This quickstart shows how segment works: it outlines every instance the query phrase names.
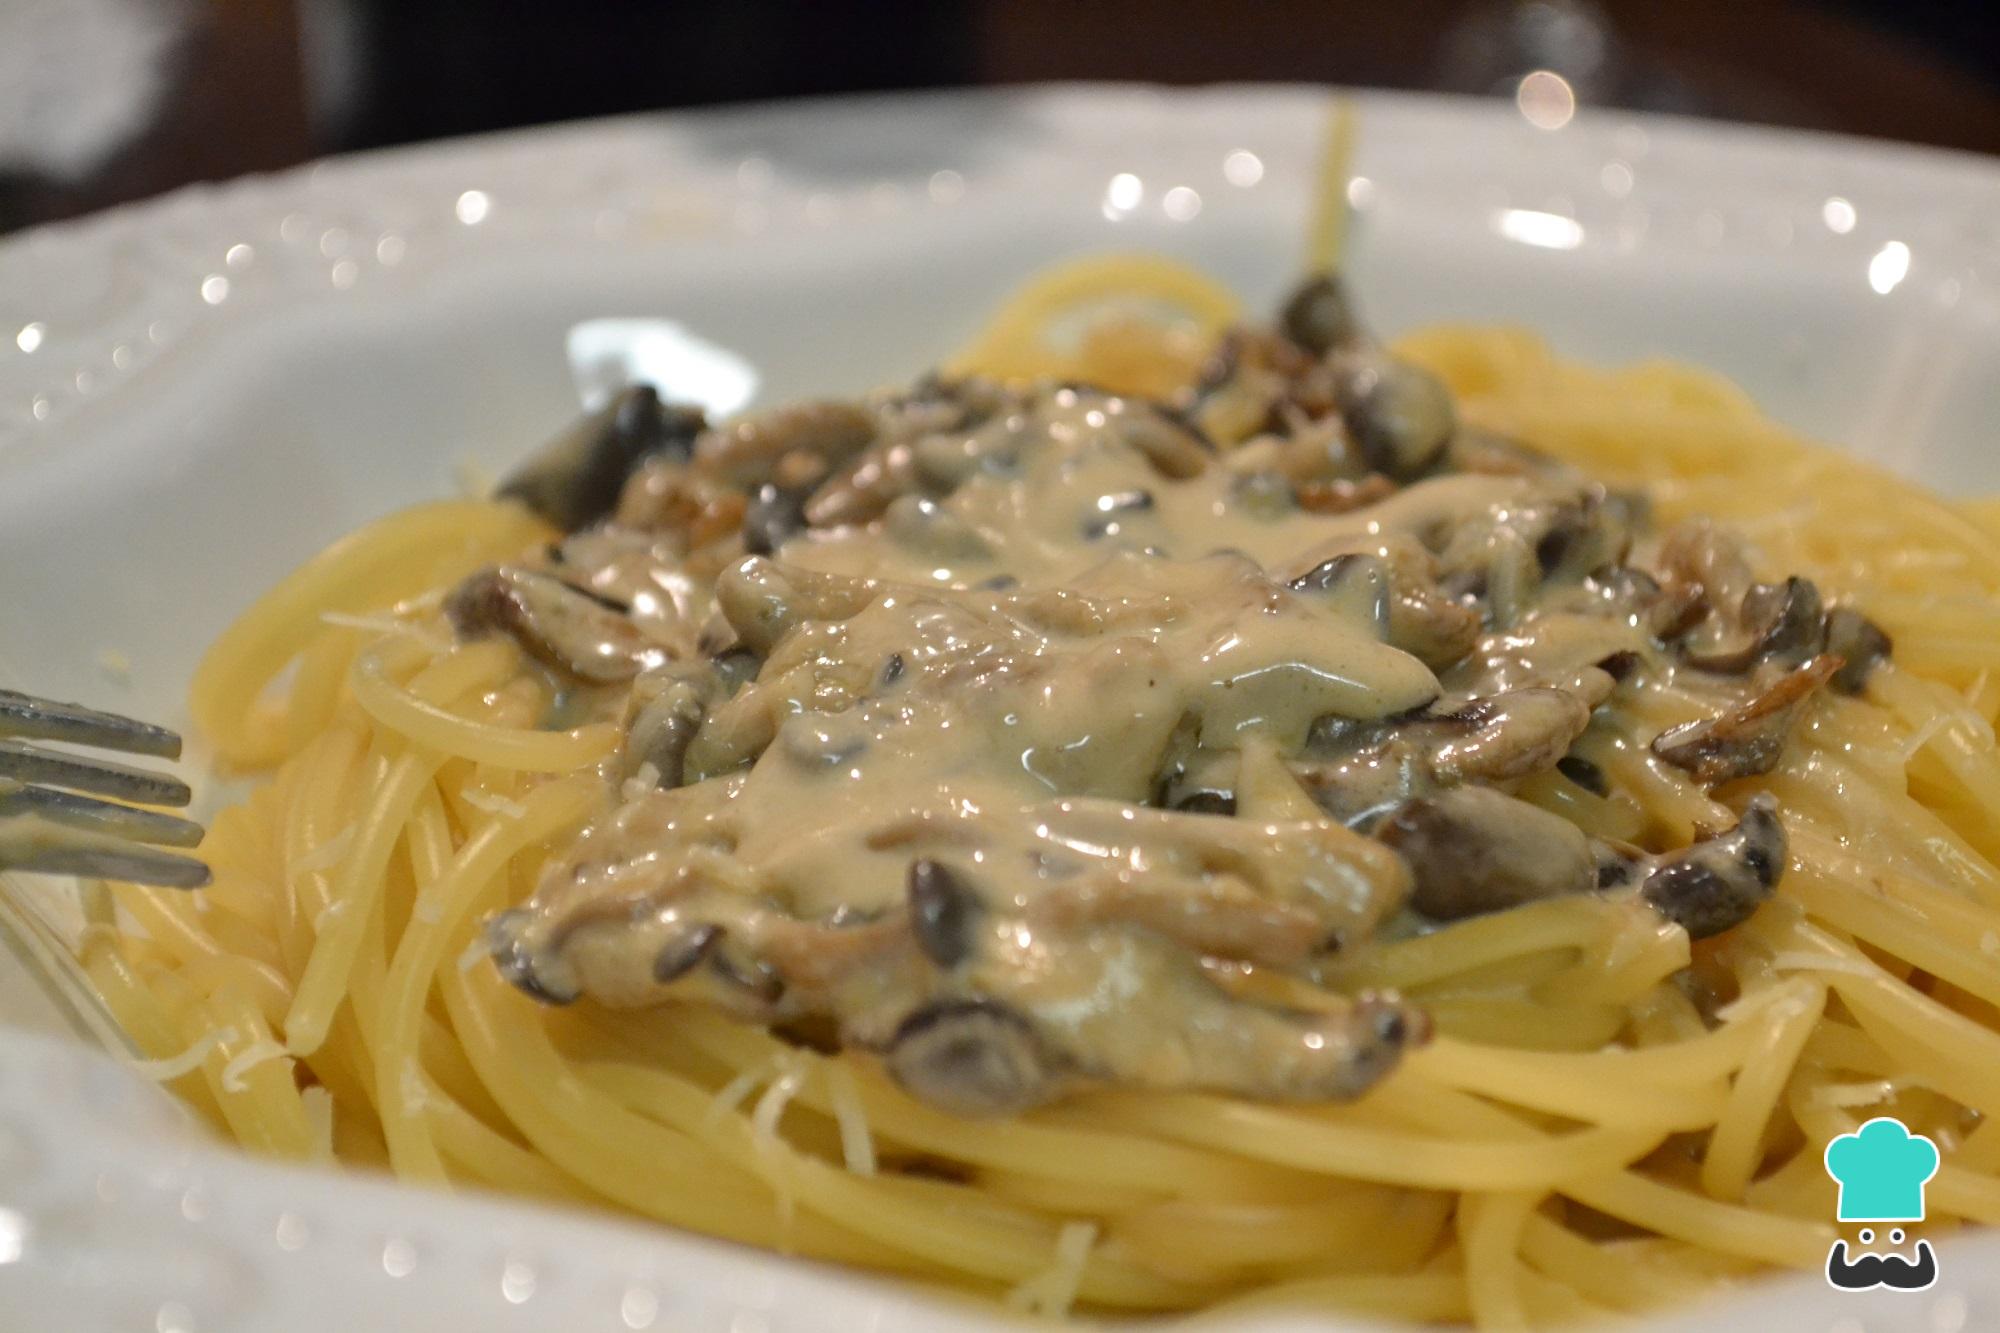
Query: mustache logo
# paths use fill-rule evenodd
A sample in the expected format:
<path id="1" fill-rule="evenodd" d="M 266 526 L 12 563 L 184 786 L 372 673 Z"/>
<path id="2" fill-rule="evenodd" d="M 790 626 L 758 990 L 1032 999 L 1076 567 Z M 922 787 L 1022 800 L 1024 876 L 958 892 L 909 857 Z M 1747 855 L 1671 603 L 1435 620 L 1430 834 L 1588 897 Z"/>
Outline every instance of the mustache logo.
<path id="1" fill-rule="evenodd" d="M 1933 1286 L 1937 1277 L 1936 1258 L 1927 1240 L 1918 1240 L 1916 1260 L 1907 1260 L 1899 1255 L 1879 1255 L 1864 1253 L 1850 1262 L 1846 1240 L 1836 1241 L 1829 1253 L 1826 1271 L 1829 1282 L 1835 1287 L 1849 1291 L 1860 1291 L 1880 1286 L 1903 1291 L 1917 1291 Z"/>

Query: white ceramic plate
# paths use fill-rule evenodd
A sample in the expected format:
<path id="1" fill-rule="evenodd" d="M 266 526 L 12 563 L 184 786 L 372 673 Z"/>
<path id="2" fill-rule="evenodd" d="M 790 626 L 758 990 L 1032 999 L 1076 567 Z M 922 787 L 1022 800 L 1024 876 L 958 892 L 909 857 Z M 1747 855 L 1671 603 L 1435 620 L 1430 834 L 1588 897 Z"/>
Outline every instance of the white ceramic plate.
<path id="1" fill-rule="evenodd" d="M 600 316 L 670 316 L 751 358 L 766 401 L 905 378 L 959 342 L 1010 283 L 1059 256 L 1104 248 L 1154 248 L 1198 261 L 1266 305 L 1295 277 L 1326 94 L 1309 90 L 1060 88 L 1017 93 L 884 98 L 615 121 L 379 154 L 207 189 L 0 242 L 0 682 L 173 719 L 198 651 L 260 588 L 335 536 L 394 506 L 451 491 L 457 464 L 499 470 L 575 412 L 563 336 L 575 321 Z M 1446 316 L 1528 322 L 1585 359 L 1679 356 L 1729 372 L 1781 419 L 1958 493 L 2000 487 L 2000 168 L 1985 160 L 1847 140 L 1587 113 L 1554 133 L 1529 127 L 1505 104 L 1364 94 L 1354 202 L 1361 216 L 1352 264 L 1372 320 L 1387 331 Z M 82 1046 L 11 956 L 0 955 L 0 1327 L 95 1330 L 666 1329 L 696 1333 L 988 1328 L 1002 1317 L 863 1278 L 650 1228 L 263 1166 L 197 1143 L 157 1092 Z M 1957 1331 L 2000 1326 L 2000 1240 L 1948 1242 L 1939 1288 L 1921 1296 L 1844 1296 L 1809 1278 L 1758 1286 L 1735 1303 L 1651 1328 Z"/>

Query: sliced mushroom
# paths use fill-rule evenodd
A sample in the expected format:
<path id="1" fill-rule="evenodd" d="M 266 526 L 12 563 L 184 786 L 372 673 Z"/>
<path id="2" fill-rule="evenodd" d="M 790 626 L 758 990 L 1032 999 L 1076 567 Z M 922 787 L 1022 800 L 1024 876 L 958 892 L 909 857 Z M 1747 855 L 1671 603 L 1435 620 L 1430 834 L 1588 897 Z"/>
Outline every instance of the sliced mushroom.
<path id="1" fill-rule="evenodd" d="M 1662 540 L 1658 559 L 1667 583 L 1689 586 L 1710 610 L 1719 613 L 1738 607 L 1754 581 L 1741 538 L 1705 520 L 1693 520 L 1676 525 Z"/>
<path id="2" fill-rule="evenodd" d="M 1610 793 L 1608 782 L 1600 766 L 1583 756 L 1571 754 L 1558 761 L 1556 765 L 1557 770 L 1578 787 L 1598 797 L 1608 797 Z"/>
<path id="3" fill-rule="evenodd" d="M 1233 790 L 1240 759 L 1235 751 L 1206 749 L 1199 745 L 1201 724 L 1199 716 L 1191 711 L 1182 717 L 1166 740 L 1153 803 L 1164 809 L 1184 813 L 1233 814 L 1236 805 Z"/>
<path id="4" fill-rule="evenodd" d="M 1559 478 L 1573 473 L 1568 465 L 1515 439 L 1475 427 L 1462 426 L 1451 440 L 1447 459 L 1452 470 L 1490 475 L 1546 479 Z"/>
<path id="5" fill-rule="evenodd" d="M 1302 1012 L 1276 1008 L 1226 994 L 1198 976 L 1175 980 L 1155 976 L 1148 980 L 1173 989 L 1173 1002 L 1150 1014 L 1151 1023 L 1120 1041 L 1099 1041 L 1072 1053 L 1078 1073 L 1126 1085 L 1206 1088 L 1269 1100 L 1302 1101 L 1349 1100 L 1363 1095 L 1393 1069 L 1405 1052 L 1428 1041 L 1432 1028 L 1426 1013 L 1393 995 L 1366 993 L 1331 1011 Z"/>
<path id="6" fill-rule="evenodd" d="M 1436 560 L 1430 553 L 1408 538 L 1384 538 L 1325 545 L 1304 558 L 1313 562 L 1290 578 L 1290 587 L 1311 591 L 1317 584 L 1349 577 L 1344 571 L 1361 567 L 1334 563 L 1343 555 L 1368 555 L 1388 571 L 1390 585 L 1384 642 L 1414 656 L 1434 670 L 1441 670 L 1463 659 L 1476 646 L 1482 628 L 1479 612 L 1445 594 L 1438 586 Z"/>
<path id="7" fill-rule="evenodd" d="M 1239 326 L 1226 331 L 1206 365 L 1185 409 L 1185 419 L 1207 439 L 1231 446 L 1281 424 L 1278 409 L 1304 377 L 1321 365 L 1315 356 L 1278 334 Z"/>
<path id="8" fill-rule="evenodd" d="M 1774 798 L 1761 793 L 1750 802 L 1736 826 L 1724 834 L 1696 844 L 1665 861 L 1648 875 L 1640 890 L 1642 897 L 1665 917 L 1683 926 L 1694 939 L 1718 935 L 1748 919 L 1776 886 L 1785 866 L 1787 838 Z"/>
<path id="9" fill-rule="evenodd" d="M 1496 631 L 1512 630 L 1534 608 L 1543 580 L 1543 571 L 1535 548 L 1525 535 L 1510 525 L 1502 524 L 1492 529 L 1479 563 L 1478 597 L 1484 604 L 1484 624 Z M 1451 584 L 1448 578 L 1440 585 L 1451 592 Z"/>
<path id="10" fill-rule="evenodd" d="M 1401 582 L 1390 602 L 1387 643 L 1412 655 L 1434 669 L 1442 669 L 1463 660 L 1477 643 L 1482 626 L 1478 612 L 1429 587 Z"/>
<path id="11" fill-rule="evenodd" d="M 1551 687 L 1526 687 L 1502 693 L 1438 716 L 1439 738 L 1429 761 L 1433 773 L 1444 782 L 1511 780 L 1552 768 L 1589 723 L 1590 705 L 1568 690 Z"/>
<path id="12" fill-rule="evenodd" d="M 1633 885 L 1654 861 L 1643 850 L 1633 845 L 1615 840 L 1592 838 L 1590 843 L 1595 863 L 1596 883 L 1599 889 L 1611 889 Z"/>
<path id="13" fill-rule="evenodd" d="M 1307 1100 L 1357 1098 L 1374 1086 L 1394 1068 L 1406 1051 L 1427 1044 L 1433 1032 L 1429 1016 L 1422 1010 L 1391 994 L 1364 993 L 1343 1013 L 1294 1020 L 1301 1029 L 1301 1046 L 1314 1055 L 1285 1087 L 1269 1089 L 1272 1095 Z"/>
<path id="14" fill-rule="evenodd" d="M 735 486 L 746 489 L 777 477 L 783 458 L 799 451 L 820 460 L 822 472 L 849 459 L 876 438 L 876 418 L 860 404 L 843 401 L 817 401 L 784 406 L 748 415 L 702 435 L 693 446 L 698 466 Z"/>
<path id="15" fill-rule="evenodd" d="M 586 416 L 539 450 L 500 485 L 498 495 L 519 500 L 563 532 L 575 532 L 612 513 L 627 480 L 646 460 L 659 455 L 687 455 L 706 422 L 699 408 L 663 404 L 652 385 L 635 385 L 620 392 L 603 408 Z"/>
<path id="16" fill-rule="evenodd" d="M 879 517 L 898 497 L 925 489 L 924 479 L 919 473 L 915 448 L 911 441 L 882 441 L 854 456 L 809 498 L 805 506 L 806 519 L 812 527 L 827 527 L 863 523 Z"/>
<path id="17" fill-rule="evenodd" d="M 724 982 L 741 994 L 744 1003 L 752 1008 L 753 1012 L 770 1010 L 776 1006 L 785 993 L 787 983 L 783 974 L 764 959 L 749 953 L 729 950 L 725 939 L 707 954 L 712 969 Z"/>
<path id="18" fill-rule="evenodd" d="M 1844 663 L 1837 655 L 1824 654 L 1783 676 L 1743 704 L 1717 716 L 1677 726 L 1654 738 L 1652 752 L 1709 786 L 1770 771 L 1776 765 L 1799 710 L 1810 695 L 1837 673 Z"/>
<path id="19" fill-rule="evenodd" d="M 1410 481 L 1427 473 L 1443 456 L 1457 427 L 1456 410 L 1444 385 L 1426 370 L 1382 353 L 1348 354 L 1339 369 L 1340 408 L 1347 427 L 1371 467 L 1398 481 Z"/>
<path id="20" fill-rule="evenodd" d="M 1199 956 L 1280 968 L 1296 967 L 1312 957 L 1338 948 L 1343 939 L 1367 934 L 1366 923 L 1346 920 L 1315 902 L 1287 901 L 1237 875 L 1219 872 L 1196 876 L 1156 870 L 1134 880 L 1115 874 L 1083 874 L 1061 894 L 1037 898 L 1022 914 L 1033 935 L 1050 929 L 1069 936 L 1091 925 L 1132 926 Z"/>
<path id="21" fill-rule="evenodd" d="M 581 997 L 581 989 L 566 967 L 543 967 L 545 960 L 542 952 L 530 946 L 525 935 L 534 918 L 529 911 L 516 908 L 499 913 L 486 922 L 485 936 L 489 952 L 502 978 L 531 997 L 550 1005 L 569 1005 Z"/>
<path id="22" fill-rule="evenodd" d="M 1389 569 L 1380 558 L 1360 552 L 1350 552 L 1329 558 L 1288 583 L 1293 590 L 1323 595 L 1353 619 L 1370 626 L 1380 635 L 1387 635 L 1391 628 L 1391 602 L 1392 582 Z"/>
<path id="23" fill-rule="evenodd" d="M 743 492 L 694 469 L 683 459 L 664 454 L 647 462 L 632 476 L 604 525 L 571 536 L 564 549 L 601 533 L 648 539 L 666 538 L 675 550 L 687 553 L 725 540 L 740 529 L 748 498 Z"/>
<path id="24" fill-rule="evenodd" d="M 718 607 L 745 646 L 759 654 L 768 654 L 779 638 L 790 628 L 805 620 L 847 620 L 875 600 L 882 590 L 878 582 L 781 566 L 767 557 L 751 556 L 731 567 L 718 578 L 715 591 Z"/>
<path id="25" fill-rule="evenodd" d="M 741 528 L 745 552 L 755 555 L 770 555 L 808 525 L 803 511 L 808 493 L 767 482 L 756 488 L 744 512 Z"/>
<path id="26" fill-rule="evenodd" d="M 1121 416 L 1118 428 L 1120 438 L 1145 456 L 1157 473 L 1169 479 L 1184 480 L 1200 474 L 1214 461 L 1215 449 L 1197 428 L 1176 416 L 1150 407 L 1137 407 Z"/>
<path id="27" fill-rule="evenodd" d="M 906 880 L 906 893 L 911 929 L 921 952 L 937 966 L 948 969 L 965 960 L 971 950 L 973 927 L 981 907 L 976 896 L 957 874 L 935 859 L 921 857 L 911 863 Z"/>
<path id="28" fill-rule="evenodd" d="M 1569 691 L 1552 687 L 1528 687 L 1504 692 L 1460 707 L 1367 722 L 1326 719 L 1317 724 L 1308 757 L 1292 764 L 1293 773 L 1320 806 L 1341 821 L 1360 826 L 1408 799 L 1472 781 L 1509 781 L 1547 769 L 1563 756 L 1589 723 L 1590 705 Z"/>
<path id="29" fill-rule="evenodd" d="M 631 775 L 650 765 L 661 788 L 675 788 L 685 781 L 685 756 L 706 715 L 709 699 L 719 682 L 677 675 L 664 679 L 631 715 L 624 748 L 626 774 Z M 641 680 L 642 690 L 649 690 L 653 682 Z"/>
<path id="30" fill-rule="evenodd" d="M 1826 625 L 1820 596 L 1813 582 L 1795 576 L 1780 584 L 1754 584 L 1742 597 L 1735 625 L 1718 642 L 1702 647 L 1684 646 L 1681 656 L 1689 665 L 1714 672 L 1734 674 L 1748 670 L 1759 661 L 1770 660 L 1794 667 L 1814 655 L 1825 645 Z"/>
<path id="31" fill-rule="evenodd" d="M 1827 651 L 1843 658 L 1845 663 L 1831 679 L 1831 687 L 1845 694 L 1856 695 L 1863 693 L 1874 668 L 1891 658 L 1894 644 L 1890 636 L 1874 622 L 1851 607 L 1835 607 L 1826 615 Z"/>
<path id="32" fill-rule="evenodd" d="M 1280 315 L 1280 326 L 1288 338 L 1311 353 L 1321 356 L 1335 349 L 1362 343 L 1366 338 L 1351 298 L 1338 274 L 1324 273 L 1308 279 L 1296 289 L 1286 302 Z"/>
<path id="33" fill-rule="evenodd" d="M 1816 586 L 1810 580 L 1794 576 L 1779 584 L 1757 584 L 1745 595 L 1741 615 L 1746 624 L 1763 627 L 1759 642 L 1765 658 L 1797 666 L 1820 652 L 1825 645 L 1826 629 L 1823 602 Z"/>
<path id="34" fill-rule="evenodd" d="M 1556 815 L 1487 787 L 1467 786 L 1408 801 L 1385 820 L 1375 835 L 1402 854 L 1411 869 L 1414 884 L 1412 905 L 1432 919 L 1449 920 L 1504 909 L 1532 901 L 1587 891 L 1596 885 L 1596 865 L 1586 837 L 1575 825 Z"/>
<path id="35" fill-rule="evenodd" d="M 711 923 L 693 925 L 671 937 L 655 954 L 652 969 L 653 981 L 663 985 L 670 984 L 689 974 L 713 954 L 723 939 L 724 929 Z"/>
<path id="36" fill-rule="evenodd" d="M 1534 534 L 1535 553 L 1541 573 L 1548 579 L 1579 578 L 1598 570 L 1619 565 L 1630 553 L 1636 522 L 1625 502 L 1600 490 L 1588 490 L 1579 501 L 1552 506 Z"/>
<path id="37" fill-rule="evenodd" d="M 1396 492 L 1396 483 L 1379 473 L 1371 472 L 1357 480 L 1341 478 L 1299 481 L 1295 487 L 1299 507 L 1311 513 L 1333 515 L 1349 513 L 1375 504 Z"/>
<path id="38" fill-rule="evenodd" d="M 471 637 L 493 632 L 506 632 L 537 658 L 588 682 L 603 684 L 629 680 L 647 665 L 664 659 L 664 654 L 643 636 L 618 606 L 550 575 L 517 568 L 487 568 L 469 577 L 446 599 L 445 610 L 457 632 Z"/>
<path id="39" fill-rule="evenodd" d="M 1584 581 L 1583 591 L 1591 607 L 1628 623 L 1661 641 L 1676 638 L 1690 628 L 1701 611 L 1701 587 L 1684 581 L 1665 586 L 1643 569 L 1619 563 L 1594 572 Z"/>
<path id="40" fill-rule="evenodd" d="M 886 1055 L 887 1070 L 913 1095 L 941 1109 L 965 1116 L 1010 1115 L 1050 1099 L 1053 1079 L 1046 1053 L 1030 1022 L 1015 1009 L 988 998 L 943 1000 L 922 1007 L 905 1019 L 895 1033 Z"/>

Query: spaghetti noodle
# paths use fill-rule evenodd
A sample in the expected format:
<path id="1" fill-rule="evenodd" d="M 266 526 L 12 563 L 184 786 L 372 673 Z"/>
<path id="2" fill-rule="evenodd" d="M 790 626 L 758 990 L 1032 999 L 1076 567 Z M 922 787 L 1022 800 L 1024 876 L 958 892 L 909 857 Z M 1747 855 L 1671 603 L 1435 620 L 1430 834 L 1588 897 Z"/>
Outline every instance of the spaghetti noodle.
<path id="1" fill-rule="evenodd" d="M 1933 1214 L 1973 1223 L 2000 1219 L 2000 909 L 2000 612 L 2000 515 L 1992 502 L 1952 503 L 1785 434 L 1721 379 L 1677 365 L 1588 370 L 1513 330 L 1440 328 L 1410 336 L 1396 350 L 1449 385 L 1463 421 L 1645 494 L 1662 528 L 1704 513 L 1747 534 L 1762 568 L 1801 575 L 1887 629 L 1895 648 L 1854 694 L 1816 689 L 1765 771 L 1705 781 L 1646 742 L 1714 713 L 1693 672 L 1643 675 L 1574 752 L 1588 768 L 1544 766 L 1505 783 L 1514 797 L 1597 840 L 1658 858 L 1745 823 L 1763 793 L 1782 810 L 1790 861 L 1769 900 L 1704 939 L 1625 892 L 1567 893 L 1376 935 L 1304 980 L 1275 968 L 1290 1007 L 1334 1010 L 1365 991 L 1397 991 L 1438 1029 L 1355 1100 L 1268 1100 L 1216 1086 L 1083 1086 L 977 1127 L 899 1084 L 874 1054 L 734 1020 L 711 1004 L 545 1007 L 509 984 L 488 960 L 482 922 L 528 901 L 635 774 L 617 766 L 630 726 L 537 652 L 532 635 L 455 636 L 439 605 L 445 592 L 560 535 L 516 503 L 458 502 L 409 509 L 343 541 L 277 586 L 214 646 L 192 687 L 195 718 L 227 765 L 271 776 L 216 822 L 203 850 L 216 875 L 204 901 L 122 884 L 82 941 L 89 976 L 157 1073 L 219 1129 L 252 1149 L 302 1160 L 325 1154 L 409 1178 L 621 1209 L 725 1238 L 1006 1296 L 1029 1308 L 1159 1311 L 1279 1304 L 1513 1329 L 1681 1303 L 1768 1267 L 1816 1267 L 1834 1234 L 1821 1149 L 1863 1114 L 1894 1114 L 1945 1149 Z M 1230 309 L 1205 280 L 1148 260 L 1069 268 L 1000 315 L 958 366 L 1004 378 L 1039 374 L 1160 394 L 1195 371 L 1185 338 L 1217 334 Z M 742 493 L 703 492 L 682 477 L 649 500 L 691 536 L 673 564 L 684 583 L 711 583 L 741 552 Z M 1290 754 L 1245 743 L 1232 794 L 1240 812 L 1300 830 L 1340 827 L 1286 768 Z M 1125 293 L 1125 338 L 1062 327 L 1058 309 Z M 1221 440 L 1262 449 L 1244 403 L 1211 393 L 1200 418 Z M 1190 316 L 1169 338 L 1131 332 L 1132 309 L 1165 300 Z M 731 782 L 720 770 L 652 800 Z M 1351 513 L 1385 500 L 1347 489 Z"/>

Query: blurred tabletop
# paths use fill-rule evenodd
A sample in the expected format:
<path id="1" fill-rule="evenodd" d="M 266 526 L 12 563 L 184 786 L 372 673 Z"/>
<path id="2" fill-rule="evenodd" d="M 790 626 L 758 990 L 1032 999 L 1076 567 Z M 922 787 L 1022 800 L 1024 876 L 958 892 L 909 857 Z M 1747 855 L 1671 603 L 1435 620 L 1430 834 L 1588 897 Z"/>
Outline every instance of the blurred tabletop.
<path id="1" fill-rule="evenodd" d="M 332 152 L 595 115 L 796 95 L 1070 79 L 1132 79 L 1184 85 L 1221 81 L 1303 81 L 1509 95 L 1536 70 L 1556 73 L 1581 102 L 1844 132 L 2000 154 L 2000 55 L 1985 6 L 1822 0 L 1682 0 L 1402 0 L 1394 5 L 1317 0 L 922 0 L 564 0 L 0 0 L 0 232 L 58 219 L 196 182 L 283 167 Z"/>

